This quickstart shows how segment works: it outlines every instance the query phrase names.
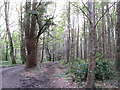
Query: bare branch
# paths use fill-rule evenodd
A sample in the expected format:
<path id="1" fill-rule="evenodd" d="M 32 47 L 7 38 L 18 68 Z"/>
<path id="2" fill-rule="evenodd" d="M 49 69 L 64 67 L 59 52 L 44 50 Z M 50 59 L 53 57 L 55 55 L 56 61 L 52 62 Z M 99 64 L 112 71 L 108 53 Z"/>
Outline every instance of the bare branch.
<path id="1" fill-rule="evenodd" d="M 49 30 L 48 33 L 49 34 L 51 38 L 53 38 L 57 40 L 61 40 L 55 37 L 51 35 L 53 34 L 50 34 Z"/>
<path id="2" fill-rule="evenodd" d="M 39 37 L 44 31 L 46 27 L 45 27 L 52 18 L 53 20 L 53 17 L 49 18 L 44 25 L 40 28 L 40 24 L 37 16 L 37 20 L 39 27 L 39 31 L 36 38 L 38 39 Z"/>
<path id="3" fill-rule="evenodd" d="M 84 0 L 80 0 L 82 1 L 82 3 L 89 13 L 90 13 L 90 11 L 88 7 L 87 7 L 83 1 Z M 87 0 L 87 2 L 88 2 L 88 1 Z"/>
<path id="4" fill-rule="evenodd" d="M 96 27 L 99 22 L 104 16 L 107 12 L 108 11 L 107 9 L 104 13 L 98 20 L 94 26 L 94 29 Z M 110 10 L 116 3 L 115 1 L 114 4 L 109 7 Z"/>
<path id="5" fill-rule="evenodd" d="M 86 16 L 90 23 L 92 23 L 88 15 L 79 7 L 80 12 L 81 10 L 82 12 L 85 16 Z M 78 8 L 77 6 L 70 2 L 74 7 Z"/>
<path id="6" fill-rule="evenodd" d="M 41 4 L 42 0 L 41 0 L 36 8 L 37 10 Z"/>

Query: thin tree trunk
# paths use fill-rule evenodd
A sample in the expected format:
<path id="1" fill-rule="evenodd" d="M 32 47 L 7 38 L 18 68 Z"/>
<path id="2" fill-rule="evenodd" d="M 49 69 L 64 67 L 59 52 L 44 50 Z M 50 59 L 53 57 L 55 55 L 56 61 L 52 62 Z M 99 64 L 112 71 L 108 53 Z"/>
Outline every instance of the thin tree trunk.
<path id="1" fill-rule="evenodd" d="M 69 63 L 70 57 L 70 2 L 68 2 L 68 15 L 67 13 L 68 23 L 67 27 L 68 29 L 68 33 L 67 46 L 67 59 Z"/>
<path id="2" fill-rule="evenodd" d="M 89 46 L 90 44 L 89 49 L 89 56 L 90 54 L 89 59 L 88 74 L 87 79 L 87 83 L 86 87 L 89 88 L 94 88 L 95 80 L 94 79 L 95 75 L 94 74 L 96 63 L 96 49 L 95 51 L 96 48 L 95 47 L 96 43 L 95 42 L 96 34 L 94 25 L 95 23 L 95 2 L 89 2 L 89 6 L 90 14 L 89 13 L 91 22 L 90 24 L 89 35 L 89 40 L 90 38 L 89 42 Z"/>
<path id="3" fill-rule="evenodd" d="M 84 39 L 84 60 L 88 59 L 87 58 L 87 44 L 86 33 L 86 29 L 85 25 L 86 27 L 85 18 L 83 15 L 84 21 L 84 29 L 83 33 Z"/>
<path id="4" fill-rule="evenodd" d="M 101 24 L 98 24 L 96 27 L 97 37 L 98 43 L 97 41 L 98 53 L 101 54 L 102 54 L 102 43 L 101 32 L 102 32 L 101 28 Z M 100 18 L 98 16 L 97 14 L 97 18 Z M 98 12 L 98 14 L 99 14 L 99 13 Z"/>
<path id="5" fill-rule="evenodd" d="M 55 53 L 54 44 L 53 47 L 53 57 L 52 58 L 54 62 L 55 60 L 55 56 L 54 51 Z"/>
<path id="6" fill-rule="evenodd" d="M 8 61 L 8 43 L 6 43 L 6 51 L 5 56 L 5 60 Z"/>
<path id="7" fill-rule="evenodd" d="M 23 65 L 26 61 L 26 56 L 25 43 L 25 34 L 23 26 L 23 22 L 22 11 L 23 11 L 22 8 L 23 8 L 21 4 L 20 11 L 20 16 L 21 14 L 20 18 L 20 22 L 19 20 L 20 24 L 20 33 L 21 41 L 20 45 L 21 43 L 20 50 L 21 58 Z"/>
<path id="8" fill-rule="evenodd" d="M 102 3 L 102 16 L 103 16 L 102 21 L 102 47 L 103 49 L 102 50 L 104 55 L 102 56 L 105 58 L 106 53 L 105 49 L 106 51 L 105 46 L 105 42 L 106 44 L 105 39 L 105 16 L 103 14 L 104 14 L 104 3 Z"/>
<path id="9" fill-rule="evenodd" d="M 49 47 L 49 33 L 47 33 L 47 42 L 45 43 L 46 47 L 46 52 L 48 60 L 51 61 L 52 57 L 51 58 L 51 53 Z"/>
<path id="10" fill-rule="evenodd" d="M 76 46 L 77 44 L 76 49 L 76 58 L 79 58 L 79 35 L 80 31 L 79 26 L 79 14 L 77 15 L 78 21 L 78 26 L 76 27 L 78 27 L 77 31 L 78 29 L 77 34 L 77 41 Z"/>
<path id="11" fill-rule="evenodd" d="M 111 59 L 111 40 L 110 27 L 110 18 L 109 9 L 109 5 L 108 4 L 106 5 L 107 11 L 107 27 L 108 39 L 108 44 L 107 48 L 108 46 L 107 53 L 107 58 L 110 59 Z"/>
<path id="12" fill-rule="evenodd" d="M 41 64 L 43 61 L 44 53 L 45 41 L 45 32 L 43 35 L 43 44 L 42 53 L 41 60 Z"/>
<path id="13" fill-rule="evenodd" d="M 113 59 L 115 59 L 116 47 L 116 42 L 115 35 L 115 31 L 116 30 L 112 29 L 112 39 L 113 37 L 112 44 L 114 45 L 110 45 L 113 46 L 113 52 L 112 51 L 113 55 Z M 115 16 L 111 17 L 112 27 L 113 28 L 114 28 L 114 24 L 116 24 L 117 20 L 116 22 L 116 18 L 114 19 L 115 21 L 114 23 L 113 18 Z M 116 6 L 115 4 L 113 11 L 114 9 L 114 14 L 116 11 Z M 111 47 L 111 48 L 112 48 L 112 47 Z"/>
<path id="14" fill-rule="evenodd" d="M 118 81 L 118 88 L 120 88 L 120 0 L 117 4 L 117 17 L 116 30 L 116 40 L 117 38 L 116 45 L 116 68 L 118 75 L 118 79 L 117 77 Z"/>
<path id="15" fill-rule="evenodd" d="M 48 47 L 48 43 L 46 46 L 46 52 L 48 60 L 51 61 L 52 57 L 51 59 L 51 54 L 49 48 Z"/>
<path id="16" fill-rule="evenodd" d="M 80 45 L 80 59 L 83 60 L 83 55 L 82 44 L 82 37 L 80 41 L 81 42 Z"/>
<path id="17" fill-rule="evenodd" d="M 71 60 L 73 60 L 75 55 L 74 54 L 75 49 L 74 45 L 75 47 L 74 42 L 75 29 L 75 19 L 73 19 L 73 23 L 72 21 L 73 26 L 71 30 Z M 73 18 L 74 18 L 74 17 L 73 16 Z"/>
<path id="18" fill-rule="evenodd" d="M 7 35 L 6 35 L 5 39 L 6 45 L 6 49 L 5 56 L 5 60 L 8 61 L 8 46 Z"/>
<path id="19" fill-rule="evenodd" d="M 4 2 L 5 6 L 5 17 L 6 29 L 8 36 L 10 47 L 10 57 L 11 55 L 12 64 L 16 64 L 16 62 L 14 52 L 13 40 L 12 39 L 9 27 L 9 19 L 8 15 L 9 9 L 9 2 Z"/>
<path id="20" fill-rule="evenodd" d="M 15 57 L 17 60 L 17 49 L 16 48 L 14 49 L 15 53 Z"/>
<path id="21" fill-rule="evenodd" d="M 71 35 L 72 33 L 71 38 L 71 53 L 70 56 L 72 61 L 74 58 L 74 29 L 72 29 Z"/>

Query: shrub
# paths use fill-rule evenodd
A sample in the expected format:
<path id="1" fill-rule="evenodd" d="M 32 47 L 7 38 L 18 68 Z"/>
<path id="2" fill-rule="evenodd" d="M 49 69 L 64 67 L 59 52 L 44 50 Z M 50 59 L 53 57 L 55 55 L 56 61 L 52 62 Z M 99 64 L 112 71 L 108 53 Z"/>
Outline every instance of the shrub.
<path id="1" fill-rule="evenodd" d="M 96 80 L 106 80 L 110 79 L 114 76 L 115 72 L 114 67 L 113 69 L 114 65 L 114 62 L 113 61 L 109 61 L 104 59 L 102 60 L 97 60 L 96 66 L 95 75 Z"/>
<path id="2" fill-rule="evenodd" d="M 71 64 L 69 72 L 73 74 L 74 75 L 77 82 L 79 82 L 85 80 L 86 80 L 87 74 L 87 68 L 88 62 L 84 61 L 85 60 L 74 59 L 72 63 Z"/>
<path id="3" fill-rule="evenodd" d="M 95 73 L 95 79 L 98 80 L 106 80 L 111 79 L 114 75 L 115 74 L 113 66 L 114 66 L 114 62 L 112 61 L 107 62 L 109 61 L 104 59 L 99 58 L 98 60 L 97 58 Z M 84 81 L 85 81 L 87 77 L 88 67 L 88 62 L 83 60 L 75 59 L 71 62 L 71 63 L 69 67 L 70 67 L 69 71 L 68 72 L 72 74 L 73 76 L 74 74 L 75 79 L 77 82 Z"/>

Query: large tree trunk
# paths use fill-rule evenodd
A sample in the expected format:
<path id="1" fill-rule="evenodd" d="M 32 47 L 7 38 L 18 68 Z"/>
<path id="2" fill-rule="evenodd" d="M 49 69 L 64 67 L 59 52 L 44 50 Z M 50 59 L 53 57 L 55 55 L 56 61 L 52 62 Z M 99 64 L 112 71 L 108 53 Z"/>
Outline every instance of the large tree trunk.
<path id="1" fill-rule="evenodd" d="M 118 88 L 120 88 L 120 0 L 117 4 L 117 17 L 116 30 L 116 36 L 117 40 L 116 45 L 116 69 L 118 73 Z"/>
<path id="2" fill-rule="evenodd" d="M 35 15 L 32 14 L 31 19 L 31 21 L 30 20 L 30 16 L 29 13 L 31 6 L 31 2 L 26 2 L 26 15 L 25 20 L 26 18 L 25 23 L 26 23 L 25 27 L 26 45 L 27 53 L 26 64 L 26 68 L 35 68 L 37 65 L 37 40 L 35 34 L 36 23 L 36 19 Z M 32 10 L 35 10 L 36 8 L 36 3 L 38 2 L 33 2 L 32 6 Z M 31 26 L 30 23 L 30 22 L 31 22 Z"/>
<path id="3" fill-rule="evenodd" d="M 9 27 L 9 18 L 8 20 L 9 16 L 8 18 L 9 6 L 9 2 L 4 2 L 5 6 L 5 17 L 6 29 L 8 36 L 10 47 L 10 54 L 12 62 L 12 64 L 16 64 L 16 62 L 14 52 L 13 40 L 12 39 Z"/>
<path id="4" fill-rule="evenodd" d="M 27 55 L 26 61 L 27 59 L 26 64 L 26 68 L 35 68 L 37 65 L 37 43 L 35 41 L 37 40 L 33 38 L 26 40 L 26 41 L 27 46 L 26 44 L 27 51 L 28 52 Z"/>
<path id="5" fill-rule="evenodd" d="M 87 83 L 86 87 L 89 88 L 93 88 L 94 86 L 94 75 L 95 77 L 94 73 L 96 64 L 96 55 L 95 52 L 96 52 L 95 48 L 96 50 L 95 45 L 96 45 L 95 40 L 96 34 L 94 25 L 95 21 L 95 2 L 89 2 L 89 6 L 90 14 L 89 13 L 91 22 L 90 24 L 89 35 L 89 63 L 88 70 Z"/>

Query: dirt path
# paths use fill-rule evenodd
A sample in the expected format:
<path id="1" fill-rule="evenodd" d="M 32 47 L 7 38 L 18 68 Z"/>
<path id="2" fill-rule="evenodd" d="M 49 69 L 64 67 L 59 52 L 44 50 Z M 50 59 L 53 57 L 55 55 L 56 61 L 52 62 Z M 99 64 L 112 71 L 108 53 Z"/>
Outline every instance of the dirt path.
<path id="1" fill-rule="evenodd" d="M 3 88 L 73 88 L 77 86 L 75 85 L 70 85 L 72 84 L 68 82 L 64 76 L 64 71 L 66 70 L 62 67 L 63 66 L 57 63 L 59 62 L 50 62 L 52 63 L 47 63 L 39 65 L 39 68 L 29 71 L 26 71 L 25 72 L 23 64 L 22 66 L 17 66 L 5 68 L 3 68 L 2 75 L 2 84 Z"/>

